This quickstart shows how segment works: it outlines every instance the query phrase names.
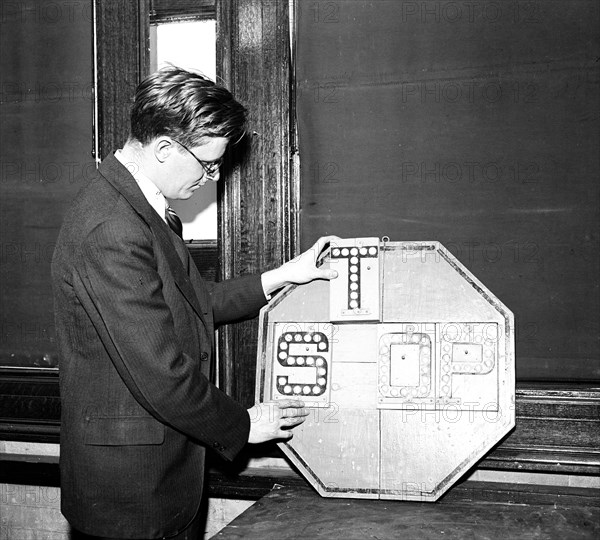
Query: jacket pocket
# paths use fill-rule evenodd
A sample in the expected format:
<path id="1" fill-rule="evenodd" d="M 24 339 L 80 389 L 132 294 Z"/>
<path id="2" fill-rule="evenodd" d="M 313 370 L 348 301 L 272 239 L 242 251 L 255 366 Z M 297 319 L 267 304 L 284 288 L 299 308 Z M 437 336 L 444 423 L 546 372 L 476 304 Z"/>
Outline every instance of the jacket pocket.
<path id="1" fill-rule="evenodd" d="M 147 417 L 92 417 L 86 422 L 84 442 L 87 445 L 121 446 L 132 445 L 158 445 L 164 443 L 165 433 L 165 426 L 152 417 Z"/>

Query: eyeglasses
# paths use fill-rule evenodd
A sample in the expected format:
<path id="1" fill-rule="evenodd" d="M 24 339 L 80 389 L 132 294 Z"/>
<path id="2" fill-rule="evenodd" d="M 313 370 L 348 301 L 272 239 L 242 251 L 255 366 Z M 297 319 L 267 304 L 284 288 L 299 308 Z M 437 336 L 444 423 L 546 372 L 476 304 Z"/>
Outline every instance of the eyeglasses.
<path id="1" fill-rule="evenodd" d="M 180 142 L 174 139 L 171 139 L 185 149 L 202 167 L 208 177 L 213 177 L 218 171 L 223 162 L 223 158 L 220 158 L 217 160 L 209 162 L 203 161 L 196 157 L 196 155 L 186 146 Z"/>

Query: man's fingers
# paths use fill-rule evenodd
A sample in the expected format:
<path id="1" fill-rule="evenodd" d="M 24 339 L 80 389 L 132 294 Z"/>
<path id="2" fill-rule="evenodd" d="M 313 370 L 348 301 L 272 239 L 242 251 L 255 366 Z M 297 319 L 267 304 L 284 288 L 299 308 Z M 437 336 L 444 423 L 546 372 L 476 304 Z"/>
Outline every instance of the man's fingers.
<path id="1" fill-rule="evenodd" d="M 306 418 L 306 416 L 301 416 L 303 417 L 290 417 L 282 418 L 281 421 L 282 425 L 288 427 L 293 427 L 299 425 L 304 422 L 305 422 Z"/>
<path id="2" fill-rule="evenodd" d="M 279 430 L 278 435 L 277 433 L 277 438 L 280 439 L 288 440 L 292 438 L 293 437 L 293 433 L 290 431 L 283 430 Z"/>
<path id="3" fill-rule="evenodd" d="M 293 408 L 297 408 L 299 409 L 304 408 L 305 404 L 303 401 L 299 400 L 283 400 L 276 403 L 279 409 Z"/>
<path id="4" fill-rule="evenodd" d="M 322 270 L 317 270 L 316 273 L 315 279 L 324 279 L 328 280 L 336 278 L 338 276 L 338 272 L 337 271 L 333 269 L 329 269 L 325 270 L 321 269 Z"/>
<path id="5" fill-rule="evenodd" d="M 309 415 L 309 411 L 304 408 L 290 408 L 280 411 L 280 418 L 301 418 L 305 417 Z"/>
<path id="6" fill-rule="evenodd" d="M 328 236 L 320 237 L 313 245 L 311 249 L 315 250 L 316 257 L 322 252 L 325 245 L 334 243 L 341 239 L 337 236 L 333 235 Z"/>

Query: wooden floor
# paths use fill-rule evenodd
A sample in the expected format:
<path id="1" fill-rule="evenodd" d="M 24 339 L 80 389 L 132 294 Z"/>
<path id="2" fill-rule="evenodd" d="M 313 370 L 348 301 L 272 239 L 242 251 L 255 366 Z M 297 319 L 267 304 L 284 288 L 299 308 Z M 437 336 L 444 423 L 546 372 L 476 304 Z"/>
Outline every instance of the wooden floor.
<path id="1" fill-rule="evenodd" d="M 220 540 L 253 539 L 351 540 L 358 539 L 386 540 L 391 539 L 421 540 L 518 539 L 554 539 L 567 540 L 600 538 L 600 507 L 564 505 L 559 496 L 554 504 L 535 504 L 480 501 L 454 501 L 447 503 L 429 503 L 322 498 L 313 489 L 306 487 L 277 487 L 212 538 Z"/>

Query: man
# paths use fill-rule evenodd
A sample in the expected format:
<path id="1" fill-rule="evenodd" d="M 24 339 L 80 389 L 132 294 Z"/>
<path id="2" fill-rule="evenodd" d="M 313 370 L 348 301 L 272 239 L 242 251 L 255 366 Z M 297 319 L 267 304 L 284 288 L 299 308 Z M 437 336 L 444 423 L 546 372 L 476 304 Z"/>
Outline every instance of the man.
<path id="1" fill-rule="evenodd" d="M 198 75 L 172 67 L 150 76 L 137 89 L 131 117 L 131 135 L 124 148 L 102 162 L 96 175 L 76 198 L 62 225 L 52 265 L 57 334 L 61 353 L 60 380 L 62 410 L 61 441 L 62 512 L 84 538 L 197 538 L 204 463 L 206 447 L 231 460 L 245 444 L 292 437 L 289 429 L 301 423 L 306 415 L 302 402 L 289 401 L 276 405 L 257 404 L 249 412 L 209 383 L 214 325 L 255 316 L 270 294 L 285 285 L 335 277 L 334 273 L 316 268 L 316 258 L 330 238 L 320 239 L 311 250 L 275 270 L 218 284 L 203 282 L 180 236 L 180 222 L 167 205 L 166 199 L 187 199 L 206 182 L 219 180 L 219 166 L 228 143 L 237 141 L 244 132 L 245 110 L 225 89 Z"/>

